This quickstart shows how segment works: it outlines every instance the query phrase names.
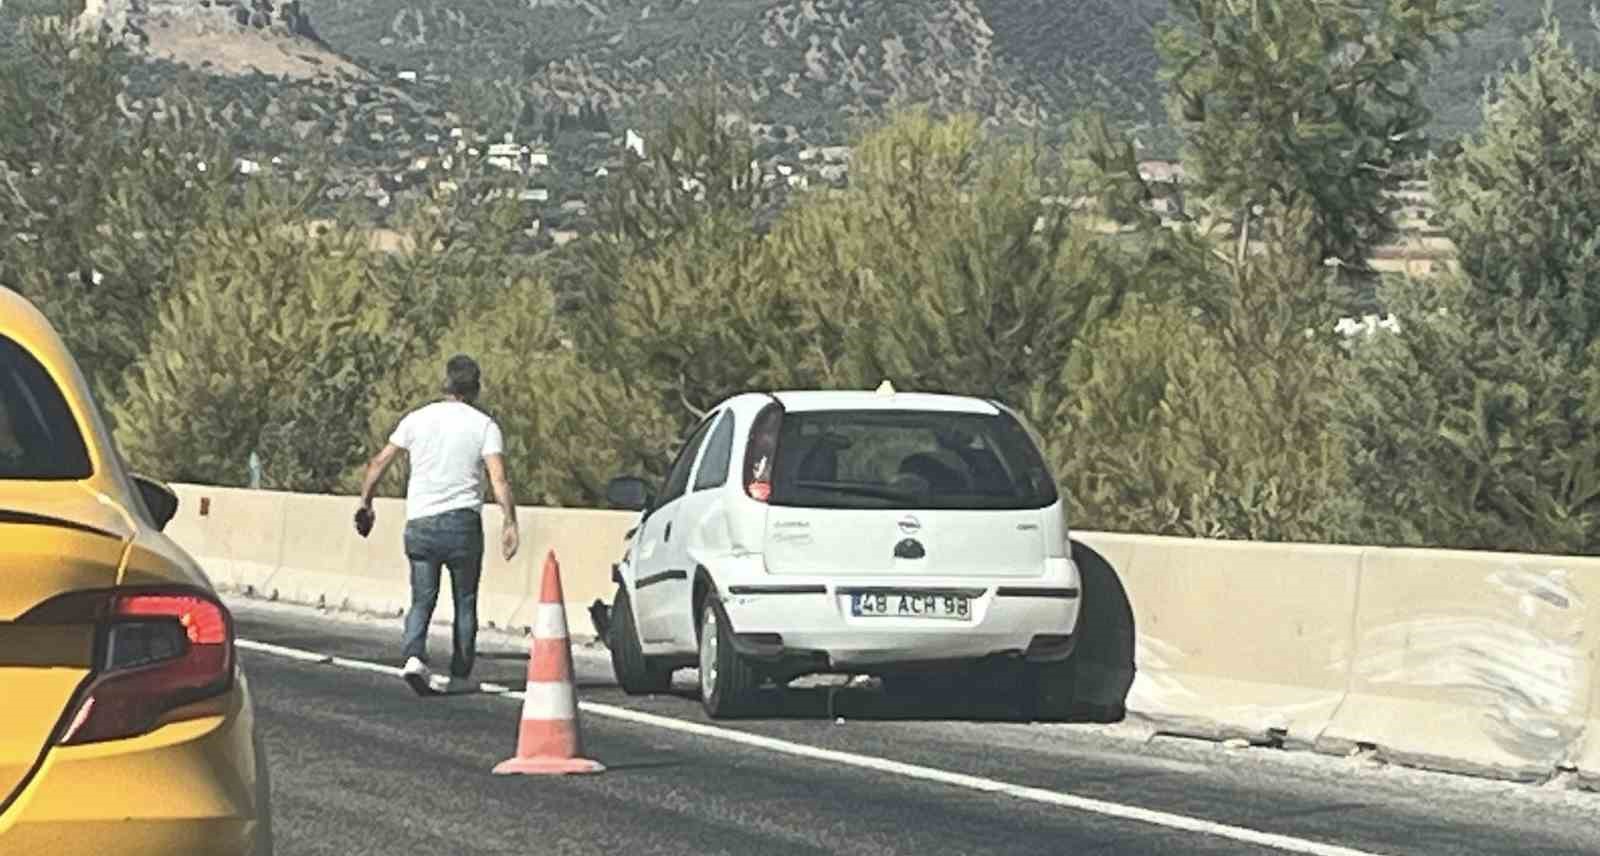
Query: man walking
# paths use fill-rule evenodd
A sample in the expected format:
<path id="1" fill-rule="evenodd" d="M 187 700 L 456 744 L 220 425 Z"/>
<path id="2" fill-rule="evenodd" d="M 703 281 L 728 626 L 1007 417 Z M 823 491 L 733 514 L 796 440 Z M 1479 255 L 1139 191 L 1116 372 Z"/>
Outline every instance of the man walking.
<path id="1" fill-rule="evenodd" d="M 371 503 L 378 484 L 400 450 L 408 452 L 410 469 L 406 498 L 405 550 L 410 566 L 411 605 L 406 617 L 403 642 L 404 679 L 420 694 L 466 690 L 474 661 L 477 626 L 477 599 L 484 549 L 482 472 L 487 469 L 494 496 L 504 515 L 501 550 L 508 561 L 517 553 L 519 538 L 515 509 L 505 471 L 502 430 L 493 419 L 473 406 L 480 392 L 480 369 L 467 355 L 456 355 L 447 360 L 443 399 L 418 408 L 403 416 L 384 448 L 368 463 L 356 519 L 357 530 L 365 537 L 375 518 Z M 449 568 L 454 602 L 453 647 L 448 680 L 431 675 L 426 662 L 427 634 L 439 591 L 442 567 Z"/>

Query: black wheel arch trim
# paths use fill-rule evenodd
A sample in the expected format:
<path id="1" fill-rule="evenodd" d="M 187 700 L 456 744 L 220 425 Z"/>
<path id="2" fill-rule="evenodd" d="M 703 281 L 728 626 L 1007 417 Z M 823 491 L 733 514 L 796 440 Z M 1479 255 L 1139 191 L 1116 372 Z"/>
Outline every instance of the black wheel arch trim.
<path id="1" fill-rule="evenodd" d="M 1075 587 L 1040 587 L 1000 586 L 995 593 L 999 597 L 1045 598 L 1052 599 L 1077 599 L 1080 595 L 1080 590 Z"/>
<path id="2" fill-rule="evenodd" d="M 804 594 L 813 595 L 826 594 L 826 586 L 819 584 L 801 584 L 783 585 L 735 585 L 728 588 L 728 594 L 736 596 L 741 595 L 775 595 Z"/>
<path id="3" fill-rule="evenodd" d="M 686 570 L 668 570 L 637 579 L 635 585 L 636 589 L 647 587 L 664 582 L 676 580 L 687 580 L 689 575 Z"/>

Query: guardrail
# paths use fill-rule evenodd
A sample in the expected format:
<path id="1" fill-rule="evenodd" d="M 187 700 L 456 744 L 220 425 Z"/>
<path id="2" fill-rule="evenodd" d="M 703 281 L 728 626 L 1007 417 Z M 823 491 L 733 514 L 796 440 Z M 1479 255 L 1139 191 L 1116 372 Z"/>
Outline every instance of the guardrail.
<path id="1" fill-rule="evenodd" d="M 1585 786 L 1600 784 L 1600 607 L 1600 558 L 1207 540 L 1075 531 L 1075 556 L 1085 576 L 1079 692 L 1102 704 L 1125 703 L 1128 717 L 1161 733 L 1247 741 L 1340 754 L 1368 751 L 1395 763 L 1534 782 L 1571 770 Z M 351 529 L 354 499 L 177 484 L 183 504 L 167 532 L 201 562 L 219 587 L 286 601 L 399 616 L 409 603 L 400 501 L 379 500 L 377 526 L 365 541 Z M 551 548 L 561 560 L 571 628 L 589 628 L 587 604 L 612 595 L 610 572 L 633 514 L 583 509 L 519 508 L 524 548 L 508 565 L 490 545 L 480 588 L 480 617 L 495 626 L 517 629 L 532 623 L 541 561 Z M 488 535 L 499 532 L 498 508 L 484 509 Z M 437 621 L 449 621 L 448 599 L 442 598 Z"/>

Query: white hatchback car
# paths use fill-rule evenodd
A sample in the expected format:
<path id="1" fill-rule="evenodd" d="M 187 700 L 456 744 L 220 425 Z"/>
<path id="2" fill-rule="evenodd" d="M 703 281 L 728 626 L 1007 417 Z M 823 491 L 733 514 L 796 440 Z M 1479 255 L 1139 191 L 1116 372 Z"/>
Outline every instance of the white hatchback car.
<path id="1" fill-rule="evenodd" d="M 804 674 L 870 674 L 914 688 L 928 672 L 981 673 L 1005 665 L 1018 678 L 1008 683 L 1034 711 L 1069 706 L 1081 584 L 1071 553 L 1063 499 L 1024 419 L 997 402 L 973 397 L 895 392 L 887 383 L 877 391 L 808 391 L 744 394 L 717 405 L 687 437 L 657 494 L 641 478 L 615 478 L 607 489 L 612 506 L 642 512 L 614 574 L 617 590 L 606 632 L 618 683 L 631 695 L 665 691 L 676 668 L 698 665 L 702 703 L 712 718 L 748 712 L 753 693 L 765 679 L 784 684 Z"/>

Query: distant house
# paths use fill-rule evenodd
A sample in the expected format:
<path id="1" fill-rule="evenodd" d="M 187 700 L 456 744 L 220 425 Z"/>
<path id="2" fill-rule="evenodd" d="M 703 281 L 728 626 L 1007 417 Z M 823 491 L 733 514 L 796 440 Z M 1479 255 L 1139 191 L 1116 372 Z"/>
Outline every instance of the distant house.
<path id="1" fill-rule="evenodd" d="M 1140 176 L 1143 180 L 1156 183 L 1175 183 L 1180 181 L 1185 177 L 1181 164 L 1175 161 L 1148 160 L 1139 162 L 1138 167 Z"/>
<path id="2" fill-rule="evenodd" d="M 487 153 L 487 162 L 492 166 L 508 171 L 520 173 L 524 172 L 522 161 L 523 148 L 515 143 L 497 143 L 489 146 Z"/>

